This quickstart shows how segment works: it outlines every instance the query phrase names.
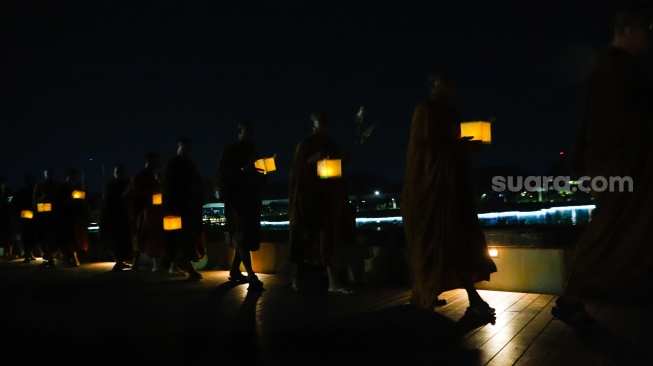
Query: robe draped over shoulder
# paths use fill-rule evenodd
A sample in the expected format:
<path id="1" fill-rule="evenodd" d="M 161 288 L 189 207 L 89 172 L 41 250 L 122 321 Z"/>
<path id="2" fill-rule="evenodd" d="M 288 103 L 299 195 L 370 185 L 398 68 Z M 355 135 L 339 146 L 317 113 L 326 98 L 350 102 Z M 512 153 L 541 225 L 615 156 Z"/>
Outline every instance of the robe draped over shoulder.
<path id="1" fill-rule="evenodd" d="M 431 98 L 418 105 L 414 112 L 411 126 L 401 208 L 404 230 L 412 261 L 414 274 L 412 301 L 425 308 L 430 308 L 441 292 L 463 286 L 453 269 L 459 268 L 470 273 L 473 283 L 489 279 L 491 273 L 496 272 L 496 266 L 489 256 L 484 235 L 479 224 L 471 180 L 471 162 L 467 146 L 468 142 L 460 140 L 460 116 L 456 109 L 445 101 Z"/>
<path id="2" fill-rule="evenodd" d="M 632 192 L 627 190 L 628 185 L 624 185 L 621 193 L 617 183 L 611 189 L 591 191 L 596 206 L 586 230 L 576 244 L 570 276 L 583 287 L 640 280 L 653 273 L 653 83 L 644 69 L 640 67 L 631 55 L 622 49 L 610 46 L 597 55 L 592 65 L 585 87 L 583 110 L 584 114 L 576 141 L 572 149 L 580 173 L 594 180 L 604 178 L 607 182 L 616 177 L 630 177 L 633 183 Z"/>
<path id="3" fill-rule="evenodd" d="M 345 183 L 341 178 L 329 179 L 321 179 L 317 174 L 317 162 L 308 160 L 318 152 L 332 159 L 341 159 L 341 153 L 329 135 L 313 134 L 300 141 L 297 146 L 291 168 L 290 177 L 289 207 L 290 233 L 290 260 L 296 263 L 304 263 L 312 265 L 326 265 L 340 268 L 343 264 L 342 253 L 342 246 L 355 240 L 355 216 L 349 203 Z"/>

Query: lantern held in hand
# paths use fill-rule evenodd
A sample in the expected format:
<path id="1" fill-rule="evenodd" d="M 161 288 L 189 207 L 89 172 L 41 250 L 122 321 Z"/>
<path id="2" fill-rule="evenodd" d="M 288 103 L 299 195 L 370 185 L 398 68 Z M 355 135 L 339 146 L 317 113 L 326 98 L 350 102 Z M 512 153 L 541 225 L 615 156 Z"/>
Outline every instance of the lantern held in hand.
<path id="1" fill-rule="evenodd" d="M 162 203 L 162 193 L 154 193 L 152 197 L 152 205 L 161 205 Z"/>
<path id="2" fill-rule="evenodd" d="M 317 162 L 317 173 L 320 178 L 325 179 L 334 178 L 338 178 L 342 176 L 341 163 L 341 159 L 324 159 Z"/>
<path id="3" fill-rule="evenodd" d="M 20 214 L 20 217 L 26 219 L 32 219 L 33 217 L 33 211 L 29 210 L 22 210 Z"/>
<path id="4" fill-rule="evenodd" d="M 468 136 L 472 136 L 472 141 L 480 141 L 484 144 L 491 144 L 491 122 L 485 121 L 472 121 L 470 122 L 465 122 L 461 123 L 461 136 L 464 137 Z"/>
<path id="5" fill-rule="evenodd" d="M 52 209 L 52 204 L 50 203 L 38 203 L 37 206 L 37 211 L 40 212 L 50 212 Z"/>
<path id="6" fill-rule="evenodd" d="M 85 197 L 85 193 L 84 191 L 76 190 L 72 192 L 72 198 L 75 199 L 84 199 Z"/>
<path id="7" fill-rule="evenodd" d="M 270 172 L 274 172 L 276 170 L 276 166 L 274 157 L 268 157 L 270 158 L 265 158 L 256 160 L 254 164 L 256 169 L 263 174 L 266 174 Z"/>
<path id="8" fill-rule="evenodd" d="M 181 217 L 177 216 L 167 216 L 163 218 L 164 230 L 169 231 L 174 230 L 178 230 L 182 228 L 182 221 Z"/>

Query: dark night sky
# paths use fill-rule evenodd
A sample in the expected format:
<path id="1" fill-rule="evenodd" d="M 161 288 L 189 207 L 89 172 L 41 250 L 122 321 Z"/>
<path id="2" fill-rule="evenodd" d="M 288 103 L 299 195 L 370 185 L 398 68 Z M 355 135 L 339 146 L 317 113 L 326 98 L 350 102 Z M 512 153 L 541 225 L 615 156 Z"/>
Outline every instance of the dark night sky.
<path id="1" fill-rule="evenodd" d="M 97 1 L 3 2 L 1 13 L 0 65 L 2 134 L 0 174 L 7 176 L 12 187 L 18 188 L 24 173 L 34 173 L 40 180 L 42 168 L 53 165 L 60 180 L 66 167 L 83 169 L 91 185 L 105 165 L 107 178 L 114 163 L 124 163 L 130 176 L 143 166 L 146 150 L 157 150 L 165 160 L 174 153 L 179 136 L 190 136 L 195 144 L 192 154 L 205 177 L 212 178 L 222 147 L 236 139 L 235 124 L 241 117 L 257 121 L 256 144 L 263 155 L 277 154 L 278 172 L 270 176 L 271 181 L 285 179 L 296 143 L 310 132 L 309 114 L 316 106 L 328 109 L 334 118 L 334 136 L 343 149 L 350 144 L 354 130 L 354 116 L 359 106 L 366 106 L 367 118 L 379 125 L 370 140 L 359 150 L 348 172 L 375 174 L 391 182 L 400 182 L 413 107 L 427 95 L 425 72 L 434 65 L 448 66 L 456 76 L 457 89 L 454 101 L 465 120 L 494 117 L 493 142 L 480 153 L 479 166 L 514 166 L 542 175 L 559 159 L 559 151 L 567 149 L 576 121 L 576 89 L 587 55 L 608 42 L 604 21 L 614 1 L 468 1 L 445 2 L 377 1 L 326 2 L 292 1 L 247 2 L 243 1 Z"/>

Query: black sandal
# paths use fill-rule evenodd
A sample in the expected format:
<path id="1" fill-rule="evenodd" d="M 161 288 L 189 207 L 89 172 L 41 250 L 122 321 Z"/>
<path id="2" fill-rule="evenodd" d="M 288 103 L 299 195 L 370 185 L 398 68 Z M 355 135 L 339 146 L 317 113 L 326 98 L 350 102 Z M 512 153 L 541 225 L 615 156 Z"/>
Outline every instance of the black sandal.
<path id="1" fill-rule="evenodd" d="M 463 316 L 459 319 L 458 324 L 459 330 L 463 333 L 475 328 L 488 324 L 494 325 L 496 322 L 495 309 L 490 307 L 486 302 L 481 302 L 481 303 L 470 305 Z"/>
<path id="2" fill-rule="evenodd" d="M 477 304 L 469 306 L 466 311 L 465 315 L 472 316 L 480 318 L 495 318 L 495 309 L 490 307 L 488 303 L 482 302 Z"/>
<path id="3" fill-rule="evenodd" d="M 241 284 L 248 283 L 248 277 L 241 273 L 239 274 L 233 274 L 228 277 L 229 282 L 230 281 L 233 281 L 241 283 Z"/>
<path id="4" fill-rule="evenodd" d="M 552 308 L 551 312 L 553 316 L 562 321 L 569 326 L 574 329 L 581 331 L 598 328 L 598 322 L 587 313 L 583 304 L 579 302 L 574 304 L 568 305 L 558 299 L 556 302 L 556 306 Z"/>

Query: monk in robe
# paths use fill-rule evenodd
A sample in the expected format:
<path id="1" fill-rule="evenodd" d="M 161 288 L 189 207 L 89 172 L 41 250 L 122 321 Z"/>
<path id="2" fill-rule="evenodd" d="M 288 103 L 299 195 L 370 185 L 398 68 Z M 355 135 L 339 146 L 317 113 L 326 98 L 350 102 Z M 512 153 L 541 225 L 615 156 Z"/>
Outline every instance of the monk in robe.
<path id="1" fill-rule="evenodd" d="M 463 286 L 467 292 L 469 303 L 468 314 L 490 321 L 494 316 L 494 310 L 480 297 L 473 283 L 489 279 L 491 273 L 496 272 L 496 266 L 489 256 L 485 238 L 478 221 L 475 198 L 471 181 L 471 160 L 469 155 L 472 144 L 468 138 L 461 138 L 460 133 L 461 118 L 456 108 L 449 103 L 453 90 L 453 82 L 447 71 L 438 68 L 429 73 L 428 80 L 431 96 L 416 107 L 412 118 L 401 209 L 405 234 L 413 266 L 414 282 L 410 302 L 429 311 L 435 306 L 439 293 Z"/>
<path id="2" fill-rule="evenodd" d="M 59 249 L 55 236 L 56 233 L 54 223 L 54 219 L 55 215 L 52 207 L 56 193 L 60 183 L 55 180 L 54 175 L 54 170 L 51 168 L 46 168 L 43 173 L 44 179 L 35 186 L 33 194 L 33 201 L 37 209 L 35 213 L 36 233 L 36 242 L 40 245 L 43 252 L 43 262 L 39 266 L 43 268 L 53 268 L 55 265 L 53 254 Z M 45 206 L 51 204 L 50 210 L 38 210 L 39 205 Z"/>
<path id="3" fill-rule="evenodd" d="M 114 178 L 106 184 L 100 201 L 99 212 L 100 237 L 107 241 L 115 260 L 113 271 L 120 271 L 132 267 L 125 262 L 132 258 L 132 250 L 131 223 L 129 219 L 129 214 L 127 201 L 122 197 L 129 183 L 129 178 L 125 176 L 125 169 L 123 165 L 118 165 L 114 167 Z"/>
<path id="4" fill-rule="evenodd" d="M 85 192 L 85 188 L 82 184 L 78 182 L 78 175 L 77 170 L 71 168 L 66 171 L 66 175 L 65 182 L 58 186 L 52 206 L 54 217 L 55 236 L 60 250 L 71 266 L 76 267 L 80 265 L 78 254 L 87 251 L 89 243 L 88 226 L 90 222 L 90 211 L 85 198 L 73 198 L 73 191 Z"/>
<path id="5" fill-rule="evenodd" d="M 261 157 L 252 141 L 254 130 L 254 125 L 253 121 L 243 120 L 238 125 L 238 141 L 227 146 L 221 155 L 218 164 L 215 181 L 215 190 L 217 199 L 225 204 L 226 223 L 230 239 L 230 243 L 235 249 L 232 264 L 230 271 L 229 280 L 244 283 L 249 283 L 248 290 L 259 290 L 263 288 L 263 282 L 259 280 L 252 266 L 251 252 L 259 250 L 260 244 L 262 201 L 262 192 L 265 179 L 265 175 L 257 170 L 253 164 Z M 240 271 L 241 262 L 247 273 L 246 277 Z"/>
<path id="6" fill-rule="evenodd" d="M 303 290 L 297 271 L 300 265 L 325 266 L 329 279 L 329 292 L 349 294 L 353 292 L 342 284 L 341 274 L 347 269 L 344 258 L 343 245 L 355 239 L 355 216 L 349 203 L 345 183 L 342 178 L 322 179 L 317 175 L 317 161 L 324 159 L 342 159 L 342 165 L 346 165 L 348 158 L 343 156 L 329 134 L 331 123 L 329 114 L 325 111 L 316 111 L 311 116 L 313 133 L 300 141 L 296 147 L 290 174 L 289 210 L 290 230 L 290 259 L 294 266 L 292 278 L 294 289 Z"/>
<path id="7" fill-rule="evenodd" d="M 164 169 L 162 182 L 163 190 L 162 194 L 164 214 L 168 216 L 174 216 L 181 217 L 181 229 L 164 232 L 164 240 L 167 244 L 166 249 L 172 261 L 171 270 L 177 264 L 182 271 L 188 272 L 188 281 L 195 282 L 201 280 L 202 276 L 195 268 L 193 262 L 200 261 L 205 253 L 204 231 L 202 218 L 203 202 L 203 181 L 195 163 L 190 157 L 192 142 L 189 138 L 181 138 L 178 143 L 177 154 L 169 159 Z"/>
<path id="8" fill-rule="evenodd" d="M 152 272 L 159 272 L 160 261 L 165 253 L 163 242 L 163 213 L 161 203 L 155 205 L 152 198 L 156 193 L 161 194 L 162 190 L 158 169 L 159 165 L 159 154 L 150 151 L 146 156 L 145 167 L 132 177 L 124 193 L 124 197 L 127 201 L 131 219 L 133 260 L 132 270 L 138 271 L 141 267 L 141 254 L 144 253 L 152 259 Z"/>
<path id="9" fill-rule="evenodd" d="M 645 70 L 638 63 L 635 56 L 648 50 L 652 41 L 653 13 L 650 8 L 625 6 L 615 13 L 612 26 L 613 31 L 611 44 L 596 55 L 585 83 L 582 109 L 584 113 L 572 151 L 574 166 L 579 173 L 592 180 L 630 177 L 632 184 L 609 184 L 601 189 L 601 184 L 595 184 L 591 192 L 595 205 L 590 223 L 577 242 L 565 289 L 552 310 L 552 314 L 569 325 L 581 331 L 596 328 L 600 325 L 584 309 L 583 298 L 587 291 L 605 285 L 651 280 L 653 269 L 653 83 Z"/>

